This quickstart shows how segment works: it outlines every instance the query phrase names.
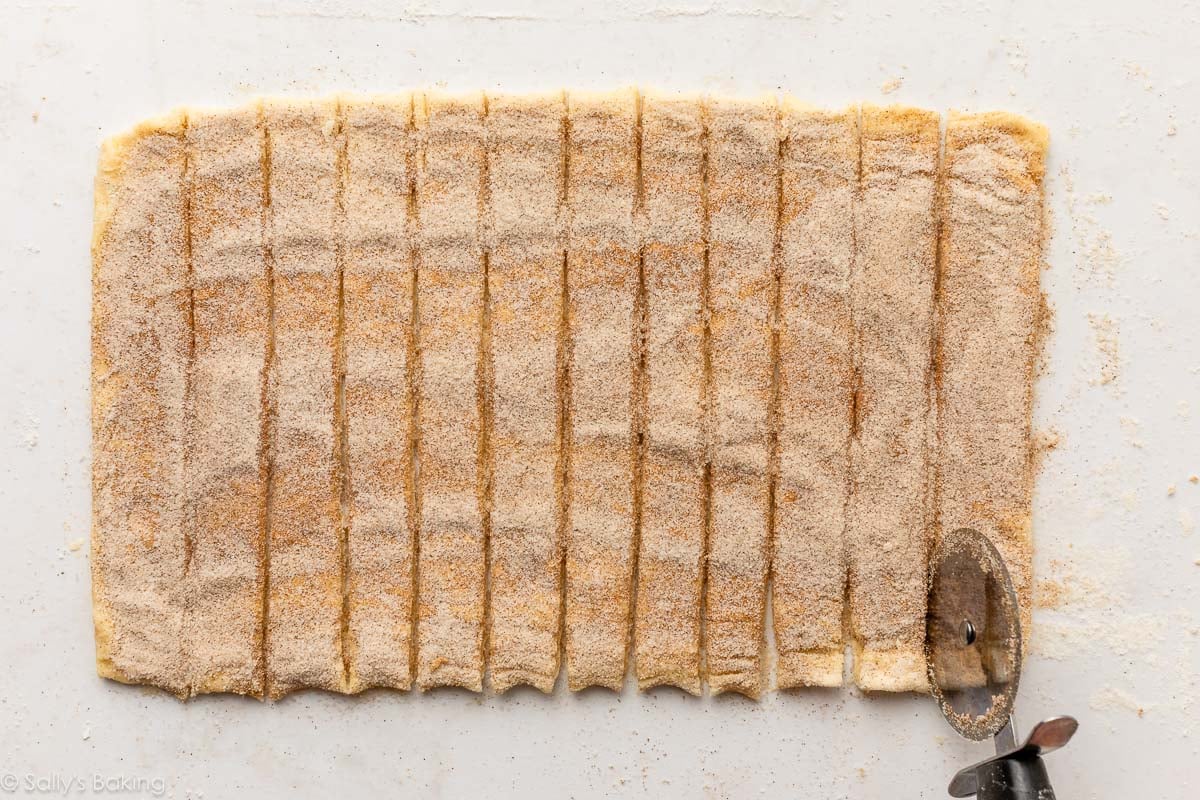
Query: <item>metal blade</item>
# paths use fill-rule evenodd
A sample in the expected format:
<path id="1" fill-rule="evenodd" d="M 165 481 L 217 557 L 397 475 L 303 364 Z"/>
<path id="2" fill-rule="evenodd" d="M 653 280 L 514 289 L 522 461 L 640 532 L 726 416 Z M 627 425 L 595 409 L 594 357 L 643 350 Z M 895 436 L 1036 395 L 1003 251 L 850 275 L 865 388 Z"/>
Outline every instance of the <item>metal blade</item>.
<path id="1" fill-rule="evenodd" d="M 974 530 L 962 528 L 944 536 L 935 549 L 931 563 L 926 628 L 926 662 L 933 694 L 948 722 L 964 737 L 980 741 L 999 732 L 1009 722 L 1021 670 L 1021 637 L 1018 605 L 1004 561 L 989 540 Z"/>

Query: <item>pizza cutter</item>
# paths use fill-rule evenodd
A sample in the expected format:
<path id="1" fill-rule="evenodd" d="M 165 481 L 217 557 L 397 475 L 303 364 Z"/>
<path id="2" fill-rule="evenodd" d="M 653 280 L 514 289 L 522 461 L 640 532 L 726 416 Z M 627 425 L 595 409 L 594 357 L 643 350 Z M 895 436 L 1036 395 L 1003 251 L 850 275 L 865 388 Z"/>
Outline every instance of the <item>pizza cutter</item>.
<path id="1" fill-rule="evenodd" d="M 964 528 L 953 531 L 938 543 L 931 560 L 926 628 L 926 663 L 932 692 L 949 724 L 961 735 L 977 742 L 993 736 L 996 755 L 959 771 L 948 786 L 950 797 L 978 797 L 982 800 L 1055 800 L 1042 756 L 1065 745 L 1077 730 L 1078 722 L 1070 716 L 1050 717 L 1037 724 L 1019 745 L 1012 713 L 1022 665 L 1022 645 L 1018 603 L 1003 559 L 989 540 L 976 531 Z"/>

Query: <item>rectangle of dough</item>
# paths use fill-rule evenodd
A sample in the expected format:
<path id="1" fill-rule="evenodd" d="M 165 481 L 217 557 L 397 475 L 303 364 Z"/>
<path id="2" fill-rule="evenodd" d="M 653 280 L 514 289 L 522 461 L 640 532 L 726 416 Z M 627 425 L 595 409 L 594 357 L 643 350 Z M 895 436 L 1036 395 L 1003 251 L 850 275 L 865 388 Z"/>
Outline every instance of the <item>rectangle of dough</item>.
<path id="1" fill-rule="evenodd" d="M 479 692 L 482 688 L 485 581 L 484 479 L 482 441 L 483 384 L 480 379 L 485 257 L 480 235 L 483 182 L 486 170 L 484 135 L 485 104 L 481 94 L 459 97 L 432 95 L 417 98 L 414 122 L 424 151 L 419 163 L 416 190 L 421 250 L 417 284 L 418 344 L 420 361 L 418 454 L 420 518 L 418 580 L 418 687 L 458 686 Z"/>
<path id="2" fill-rule="evenodd" d="M 778 381 L 778 439 L 780 470 L 775 496 L 775 527 L 772 554 L 773 618 L 777 656 L 777 684 L 781 689 L 810 685 L 835 687 L 842 684 L 845 570 L 844 533 L 853 383 L 853 327 L 850 304 L 851 274 L 854 261 L 854 218 L 859 150 L 857 108 L 837 113 L 805 109 L 788 102 L 783 108 L 783 198 L 780 264 L 781 288 Z"/>
<path id="3" fill-rule="evenodd" d="M 647 310 L 645 365 L 646 407 L 641 527 L 635 627 L 635 661 L 640 688 L 671 684 L 697 695 L 700 691 L 700 614 L 705 520 L 704 339 L 703 300 L 707 229 L 704 202 L 705 131 L 704 108 L 698 99 L 648 95 L 642 102 L 642 169 L 644 204 L 644 278 Z"/>
<path id="4" fill-rule="evenodd" d="M 184 418 L 189 352 L 189 286 L 184 181 L 187 164 L 181 114 L 145 122 L 127 134 L 107 141 L 101 153 L 95 189 L 95 225 L 92 247 L 93 266 L 92 371 L 93 492 L 92 569 L 97 668 L 101 676 L 125 682 L 155 685 L 182 696 L 190 688 L 183 634 L 188 549 L 186 507 Z"/>
<path id="5" fill-rule="evenodd" d="M 341 650 L 342 586 L 339 426 L 335 416 L 336 337 L 338 322 L 338 274 L 335 237 L 337 181 L 336 105 L 332 102 L 272 101 L 264 104 L 269 144 L 270 247 L 274 265 L 274 354 L 270 382 L 274 412 L 269 530 L 269 586 L 267 644 L 268 693 L 275 697 L 304 686 L 340 691 L 344 677 Z"/>
<path id="6" fill-rule="evenodd" d="M 493 490 L 490 548 L 490 616 L 488 666 L 492 688 L 500 693 L 517 684 L 529 684 L 547 693 L 553 688 L 559 668 L 561 585 L 558 352 L 563 254 L 557 225 L 563 192 L 563 129 L 566 110 L 562 93 L 556 95 L 489 98 L 488 125 L 490 210 L 494 236 L 488 271 L 492 414 L 489 440 Z"/>
<path id="7" fill-rule="evenodd" d="M 861 193 L 857 229 L 857 250 L 852 293 L 858 377 L 855 407 L 855 434 L 851 447 L 852 488 L 847 521 L 848 599 L 855 650 L 854 680 L 861 689 L 887 691 L 922 691 L 927 687 L 923 650 L 926 595 L 926 565 L 930 524 L 928 485 L 932 314 L 937 229 L 935 207 L 940 122 L 936 113 L 905 107 L 863 107 L 861 127 Z"/>
<path id="8" fill-rule="evenodd" d="M 779 687 L 840 684 L 843 635 L 854 640 L 854 681 L 863 690 L 926 690 L 922 644 L 928 547 L 939 532 L 970 525 L 995 540 L 1008 562 L 1028 628 L 1031 574 L 1032 394 L 1043 313 L 1039 291 L 1046 131 L 1010 114 L 951 115 L 939 173 L 938 114 L 904 107 L 829 113 L 771 101 L 703 100 L 623 92 L 564 96 L 402 96 L 266 102 L 228 111 L 179 111 L 105 143 L 97 179 L 93 267 L 93 593 L 99 674 L 178 693 L 235 692 L 272 698 L 305 686 L 342 691 L 407 686 L 554 686 L 563 646 L 570 688 L 622 686 L 632 652 L 639 685 L 760 693 L 771 606 Z"/>
<path id="9" fill-rule="evenodd" d="M 950 115 L 946 131 L 939 297 L 938 396 L 939 444 L 939 530 L 945 532 L 969 526 L 987 535 L 1003 555 L 1021 605 L 1023 630 L 1030 630 L 1032 563 L 1031 507 L 1034 478 L 1031 439 L 1031 419 L 1038 340 L 1042 326 L 1039 280 L 1043 237 L 1043 181 L 1048 138 L 1044 128 L 1011 114 Z"/>
<path id="10" fill-rule="evenodd" d="M 565 647 L 569 687 L 574 690 L 597 685 L 619 690 L 623 682 L 628 647 L 634 562 L 633 483 L 635 449 L 632 426 L 638 260 L 633 217 L 637 182 L 637 95 L 631 91 L 604 95 L 570 94 L 569 99 L 568 205 L 570 222 L 568 266 L 570 413 L 569 522 L 566 546 Z"/>
<path id="11" fill-rule="evenodd" d="M 410 218 L 413 185 L 412 96 L 402 95 L 343 101 L 345 139 L 343 314 L 345 364 L 346 464 L 349 474 L 345 653 L 350 691 L 376 686 L 407 688 L 411 685 L 414 519 L 410 511 L 413 491 L 411 448 L 412 414 L 408 368 L 412 343 L 413 271 L 415 220 Z"/>
<path id="12" fill-rule="evenodd" d="M 709 160 L 711 367 L 712 461 L 711 518 L 705 611 L 707 681 L 712 692 L 735 691 L 756 698 L 761 688 L 768 548 L 769 422 L 773 367 L 771 358 L 774 252 L 778 219 L 779 173 L 778 107 L 773 100 L 753 101 L 718 100 L 712 106 Z"/>
<path id="13" fill-rule="evenodd" d="M 187 631 L 194 693 L 227 692 L 262 695 L 263 596 L 267 465 L 264 448 L 264 393 L 270 335 L 270 285 L 263 242 L 264 148 L 261 107 L 257 104 L 226 112 L 189 111 L 187 138 L 191 161 L 191 247 L 194 281 L 192 390 L 188 464 L 189 499 L 193 530 Z"/>

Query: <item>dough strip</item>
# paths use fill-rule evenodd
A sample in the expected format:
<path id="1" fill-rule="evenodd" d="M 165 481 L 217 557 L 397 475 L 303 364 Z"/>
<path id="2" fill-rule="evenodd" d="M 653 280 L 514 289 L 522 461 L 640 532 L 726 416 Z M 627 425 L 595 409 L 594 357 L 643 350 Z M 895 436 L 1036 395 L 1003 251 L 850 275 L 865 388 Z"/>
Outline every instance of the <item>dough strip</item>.
<path id="1" fill-rule="evenodd" d="M 419 422 L 418 442 L 420 507 L 421 511 L 418 577 L 418 649 L 417 680 L 419 687 L 457 686 L 476 691 L 482 690 L 485 595 L 484 470 L 482 440 L 481 342 L 486 258 L 480 234 L 480 198 L 486 167 L 484 136 L 485 103 L 481 94 L 458 97 L 430 94 L 417 102 L 416 127 L 425 149 L 417 179 L 421 251 L 418 278 L 418 342 L 420 357 Z"/>
<path id="2" fill-rule="evenodd" d="M 259 104 L 224 112 L 189 111 L 187 138 L 191 161 L 191 246 L 194 283 L 194 344 L 188 475 L 192 536 L 187 632 L 193 693 L 230 692 L 262 694 L 262 551 L 265 546 L 266 472 L 262 449 L 265 410 L 262 395 L 270 336 L 270 286 L 261 225 L 264 144 Z"/>
<path id="3" fill-rule="evenodd" d="M 144 122 L 129 133 L 107 141 L 102 149 L 96 182 L 93 256 L 92 401 L 93 457 L 93 508 L 92 569 L 97 668 L 101 676 L 129 683 L 147 683 L 186 696 L 190 683 L 182 640 L 188 555 L 184 441 L 189 342 L 189 289 L 185 223 L 185 146 L 182 113 Z"/>
<path id="4" fill-rule="evenodd" d="M 774 100 L 750 101 L 719 100 L 712 103 L 709 168 L 710 259 L 711 393 L 713 431 L 711 517 L 705 610 L 707 682 L 712 692 L 735 691 L 755 698 L 761 689 L 768 548 L 768 499 L 769 415 L 773 367 L 771 357 L 774 252 L 779 189 L 777 107 Z"/>
<path id="5" fill-rule="evenodd" d="M 773 617 L 777 658 L 777 686 L 841 686 L 843 669 L 843 622 L 846 556 L 843 538 L 849 475 L 849 449 L 853 384 L 853 328 L 850 300 L 854 247 L 854 219 L 859 150 L 857 108 L 836 112 L 809 110 L 789 101 L 783 107 L 783 227 L 781 241 L 781 308 L 779 356 L 779 439 L 780 473 L 775 495 L 775 527 L 772 554 Z"/>
<path id="6" fill-rule="evenodd" d="M 271 101 L 264 105 L 270 140 L 271 215 L 270 235 L 274 262 L 274 361 L 270 368 L 274 413 L 272 452 L 268 641 L 267 646 L 268 692 L 274 697 L 305 686 L 339 691 L 342 685 L 341 630 L 340 476 L 335 408 L 336 333 L 338 309 L 338 277 L 335 252 L 336 141 L 337 115 L 335 102 Z"/>
<path id="7" fill-rule="evenodd" d="M 861 125 L 861 180 L 852 299 L 856 333 L 855 435 L 851 444 L 852 488 L 847 520 L 848 600 L 855 651 L 854 680 L 861 689 L 883 691 L 924 691 L 927 685 L 923 652 L 928 545 L 932 519 L 929 510 L 930 359 L 936 242 L 935 201 L 939 143 L 939 119 L 936 113 L 905 107 L 863 107 Z"/>
<path id="8" fill-rule="evenodd" d="M 704 424 L 704 394 L 705 390 L 703 296 L 706 221 L 703 207 L 706 136 L 703 104 L 699 99 L 651 95 L 643 98 L 642 144 L 644 275 L 647 309 L 645 368 L 646 419 L 640 547 L 638 559 L 635 659 L 639 686 L 674 685 L 696 695 L 700 692 L 700 607 L 703 566 L 706 446 Z"/>
<path id="9" fill-rule="evenodd" d="M 637 172 L 637 100 L 634 91 L 597 95 L 569 94 L 569 233 L 568 276 L 571 399 L 570 426 L 569 524 L 566 545 L 565 649 L 569 684 L 572 691 L 594 685 L 620 690 L 625 674 L 629 635 L 634 557 L 633 504 L 634 443 L 633 438 L 633 378 L 636 366 L 635 311 L 638 287 L 638 256 L 633 219 Z"/>
<path id="10" fill-rule="evenodd" d="M 939 296 L 938 378 L 939 458 L 939 530 L 946 532 L 970 526 L 990 537 L 1005 558 L 1021 606 L 1023 630 L 1031 630 L 1032 546 L 1031 518 L 1034 471 L 1031 424 L 1036 361 L 1044 323 L 1039 285 L 1043 242 L 1043 181 L 1048 140 L 1046 129 L 1009 113 L 950 115 L 946 133 Z"/>
<path id="11" fill-rule="evenodd" d="M 346 445 L 349 470 L 347 620 L 346 658 L 350 691 L 379 686 L 406 689 L 411 685 L 411 613 L 413 602 L 413 482 L 411 456 L 412 400 L 409 390 L 409 352 L 412 345 L 414 226 L 409 218 L 413 189 L 412 96 L 407 94 L 343 100 L 345 147 L 343 316 L 344 320 Z"/>
<path id="12" fill-rule="evenodd" d="M 558 373 L 558 348 L 562 271 L 558 220 L 563 192 L 563 137 L 566 108 L 562 94 L 538 96 L 489 97 L 488 135 L 491 221 L 494 238 L 489 265 L 492 422 L 490 439 L 493 483 L 490 571 L 490 621 L 488 667 L 492 689 L 502 692 L 517 684 L 528 684 L 548 693 L 553 687 L 559 670 L 561 581 Z"/>

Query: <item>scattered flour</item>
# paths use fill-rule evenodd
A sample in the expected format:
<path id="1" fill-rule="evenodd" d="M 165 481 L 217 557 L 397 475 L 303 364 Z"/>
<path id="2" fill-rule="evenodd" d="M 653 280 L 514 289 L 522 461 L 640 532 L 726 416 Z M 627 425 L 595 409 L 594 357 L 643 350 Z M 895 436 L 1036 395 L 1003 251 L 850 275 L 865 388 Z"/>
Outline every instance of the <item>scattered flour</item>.
<path id="1" fill-rule="evenodd" d="M 1104 193 L 1093 193 L 1081 198 L 1076 193 L 1073 176 L 1064 166 L 1061 171 L 1065 193 L 1065 200 L 1073 234 L 1077 244 L 1076 253 L 1076 271 L 1082 282 L 1112 287 L 1115 281 L 1115 273 L 1122 260 L 1113 243 L 1111 233 L 1101 226 L 1094 212 L 1096 207 L 1111 204 L 1112 196 Z"/>
<path id="2" fill-rule="evenodd" d="M 1135 698 L 1127 692 L 1119 688 L 1111 686 L 1105 686 L 1090 697 L 1089 705 L 1092 709 L 1100 711 L 1110 711 L 1114 710 L 1131 711 L 1139 716 L 1143 716 L 1148 706 Z"/>
<path id="3" fill-rule="evenodd" d="M 1088 321 L 1094 336 L 1096 348 L 1100 358 L 1100 362 L 1097 374 L 1088 380 L 1090 385 L 1106 385 L 1115 381 L 1118 376 L 1120 363 L 1118 341 L 1118 326 L 1108 314 L 1088 313 Z"/>

